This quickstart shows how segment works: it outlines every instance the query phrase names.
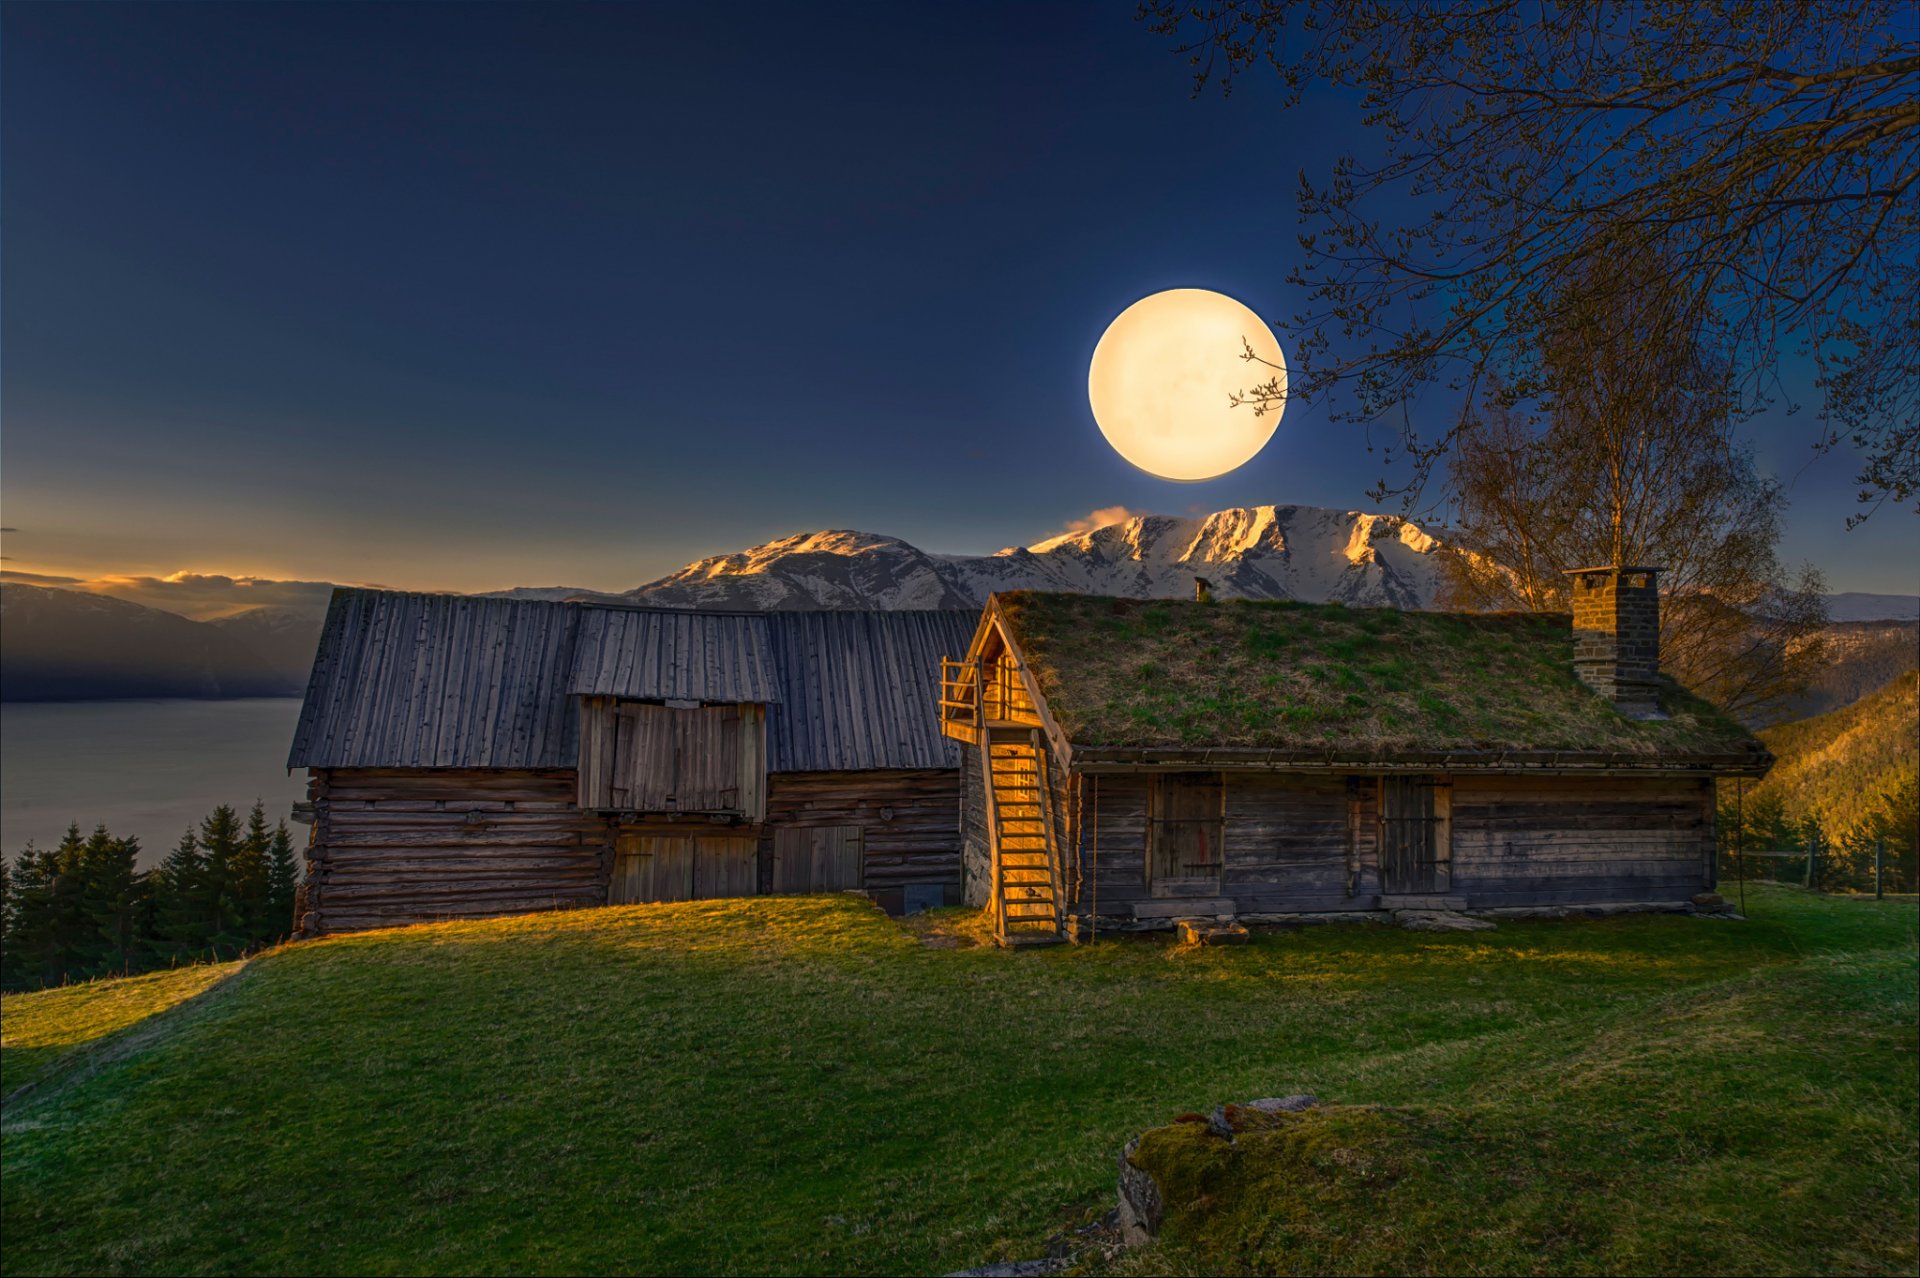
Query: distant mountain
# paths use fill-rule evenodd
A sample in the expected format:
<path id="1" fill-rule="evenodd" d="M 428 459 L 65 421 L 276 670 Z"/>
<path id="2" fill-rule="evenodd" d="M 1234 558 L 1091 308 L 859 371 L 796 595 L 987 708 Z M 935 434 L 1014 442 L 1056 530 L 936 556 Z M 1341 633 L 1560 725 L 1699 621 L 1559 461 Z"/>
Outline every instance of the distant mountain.
<path id="1" fill-rule="evenodd" d="M 281 605 L 268 605 L 249 609 L 204 623 L 225 633 L 264 662 L 269 669 L 287 680 L 292 691 L 304 693 L 324 621 L 324 612 Z"/>
<path id="2" fill-rule="evenodd" d="M 1834 622 L 1920 621 L 1920 595 L 1897 595 L 1856 592 L 1843 592 L 1826 596 L 1829 619 Z"/>
<path id="3" fill-rule="evenodd" d="M 1920 666 L 1920 622 L 1882 621 L 1877 622 L 1838 622 L 1826 628 L 1827 655 L 1824 667 L 1811 685 L 1786 708 L 1784 718 L 1797 719 L 1820 715 L 1853 703 Z"/>
<path id="4" fill-rule="evenodd" d="M 1439 591 L 1438 539 L 1402 517 L 1298 506 L 1256 506 L 1189 518 L 1149 516 L 983 556 L 933 555 L 897 538 L 843 530 L 794 535 L 734 554 L 708 558 L 619 596 L 630 601 L 673 607 L 754 609 L 978 607 L 992 591 L 1022 589 L 1062 590 L 1141 598 L 1190 596 L 1195 576 L 1206 577 L 1221 598 L 1337 600 L 1357 605 L 1430 606 Z"/>
<path id="5" fill-rule="evenodd" d="M 1749 799 L 1777 793 L 1790 820 L 1814 813 L 1823 817 L 1830 835 L 1839 836 L 1869 812 L 1901 780 L 1920 772 L 1920 743 L 1914 727 L 1920 720 L 1920 672 L 1910 670 L 1854 703 L 1822 715 L 1764 730 L 1760 735 L 1778 759 L 1769 775 L 1749 792 Z"/>
<path id="6" fill-rule="evenodd" d="M 223 697 L 277 695 L 303 690 L 312 647 L 296 680 L 228 629 L 98 594 L 9 583 L 0 589 L 0 701 L 32 701 L 134 697 Z"/>
<path id="7" fill-rule="evenodd" d="M 695 563 L 624 593 L 610 594 L 563 586 L 521 587 L 487 593 L 492 597 L 540 600 L 593 600 L 682 608 L 757 610 L 817 608 L 975 608 L 993 591 L 1032 588 L 1147 598 L 1191 596 L 1194 577 L 1205 577 L 1218 598 L 1295 599 L 1426 609 L 1439 602 L 1444 536 L 1399 516 L 1305 506 L 1263 505 L 1192 517 L 1148 516 L 979 556 L 929 553 L 895 537 L 843 529 L 801 533 Z M 4 697 L 8 700 L 122 696 L 230 696 L 303 691 L 323 618 L 316 611 L 273 604 L 202 623 L 98 594 L 7 584 Z M 1914 597 L 1852 593 L 1832 596 L 1836 659 L 1796 709 L 1797 716 L 1818 713 L 1862 697 L 1915 664 L 1914 621 L 1920 603 Z"/>

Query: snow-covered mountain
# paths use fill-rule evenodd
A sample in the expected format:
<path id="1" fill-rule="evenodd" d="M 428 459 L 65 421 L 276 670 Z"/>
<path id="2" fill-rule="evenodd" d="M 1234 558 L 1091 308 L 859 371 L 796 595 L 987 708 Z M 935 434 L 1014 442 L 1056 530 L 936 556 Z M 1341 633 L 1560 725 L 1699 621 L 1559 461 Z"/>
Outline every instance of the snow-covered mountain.
<path id="1" fill-rule="evenodd" d="M 1865 593 L 1861 592 L 1843 592 L 1826 596 L 1830 621 L 1837 622 L 1908 621 L 1920 620 L 1920 596 Z"/>
<path id="2" fill-rule="evenodd" d="M 1032 588 L 1136 597 L 1189 597 L 1195 576 L 1208 578 L 1217 597 L 1286 598 L 1419 608 L 1432 605 L 1440 582 L 1439 539 L 1403 517 L 1301 506 L 1256 506 L 1189 518 L 1148 516 L 982 556 L 930 554 L 894 537 L 840 530 L 794 535 L 730 555 L 707 558 L 618 597 L 660 606 L 735 609 L 976 607 L 993 591 Z"/>

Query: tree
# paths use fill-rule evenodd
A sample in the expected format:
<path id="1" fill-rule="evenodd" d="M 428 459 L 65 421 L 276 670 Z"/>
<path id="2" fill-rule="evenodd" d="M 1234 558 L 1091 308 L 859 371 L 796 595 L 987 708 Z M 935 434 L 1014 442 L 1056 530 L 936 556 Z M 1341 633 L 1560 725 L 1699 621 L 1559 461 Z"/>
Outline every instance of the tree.
<path id="1" fill-rule="evenodd" d="M 268 902 L 268 931 L 266 939 L 280 939 L 290 934 L 294 924 L 294 914 L 299 877 L 290 834 L 285 821 L 281 820 L 277 824 L 270 843 L 267 862 Z"/>
<path id="2" fill-rule="evenodd" d="M 1662 668 L 1735 714 L 1759 719 L 1806 687 L 1823 662 L 1823 581 L 1810 568 L 1791 574 L 1776 556 L 1786 501 L 1778 483 L 1758 476 L 1749 454 L 1735 443 L 1727 370 L 1703 316 L 1668 311 L 1663 293 L 1633 290 L 1630 279 L 1661 271 L 1660 262 L 1611 255 L 1591 262 L 1553 294 L 1553 328 L 1542 335 L 1537 393 L 1532 399 L 1493 403 L 1467 419 L 1456 438 L 1447 484 L 1459 552 L 1444 558 L 1452 600 L 1469 606 L 1569 611 L 1567 570 L 1601 564 L 1662 567 Z"/>
<path id="3" fill-rule="evenodd" d="M 72 870 L 79 882 L 80 907 L 90 925 L 89 952 L 73 969 L 89 975 L 131 972 L 140 958 L 147 926 L 148 878 L 138 870 L 139 845 L 136 838 L 114 838 L 103 824 L 97 826 L 82 848 Z"/>
<path id="4" fill-rule="evenodd" d="M 201 903 L 204 893 L 205 863 L 193 830 L 190 826 L 154 872 L 154 931 L 156 948 L 162 954 L 175 957 L 196 951 L 203 936 Z"/>
<path id="5" fill-rule="evenodd" d="M 1301 178 L 1302 264 L 1291 277 L 1307 296 L 1293 368 L 1242 396 L 1258 410 L 1344 387 L 1340 416 L 1372 422 L 1405 408 L 1422 388 L 1440 384 L 1458 395 L 1462 414 L 1434 433 L 1403 419 L 1398 438 L 1413 474 L 1374 493 L 1417 493 L 1490 389 L 1530 395 L 1538 372 L 1532 336 L 1550 327 L 1554 288 L 1603 252 L 1663 260 L 1669 271 L 1650 282 L 1670 312 L 1709 316 L 1721 330 L 1743 409 L 1754 410 L 1779 391 L 1781 361 L 1807 351 L 1823 396 L 1815 447 L 1850 439 L 1861 452 L 1860 499 L 1868 511 L 1882 501 L 1920 499 L 1920 207 L 1920 25 L 1909 0 L 1721 0 L 1677 6 L 1610 0 L 1581 5 L 1509 0 L 1154 0 L 1144 11 L 1190 57 L 1198 90 L 1266 64 L 1279 72 L 1292 106 L 1309 84 L 1358 92 L 1380 159 L 1340 158 L 1323 185 Z"/>
<path id="6" fill-rule="evenodd" d="M 0 969 L 12 960 L 10 943 L 15 906 L 14 877 L 11 865 L 4 856 L 0 854 Z"/>
<path id="7" fill-rule="evenodd" d="M 269 861 L 273 836 L 266 823 L 263 803 L 257 800 L 249 812 L 246 829 L 235 860 L 235 889 L 242 906 L 244 932 L 250 941 L 261 941 L 282 934 L 284 929 L 276 930 L 272 907 Z"/>
<path id="8" fill-rule="evenodd" d="M 1914 891 L 1920 866 L 1920 779 L 1910 774 L 1881 795 L 1876 809 L 1843 837 L 1842 843 L 1851 871 L 1852 887 L 1871 888 L 1876 844 L 1882 849 L 1885 859 L 1885 887 L 1897 891 Z"/>
<path id="9" fill-rule="evenodd" d="M 244 837 L 235 809 L 223 803 L 202 821 L 198 836 L 201 858 L 200 890 L 196 901 L 201 943 L 210 947 L 216 955 L 223 951 L 239 952 L 247 948 L 248 894 L 252 874 Z"/>

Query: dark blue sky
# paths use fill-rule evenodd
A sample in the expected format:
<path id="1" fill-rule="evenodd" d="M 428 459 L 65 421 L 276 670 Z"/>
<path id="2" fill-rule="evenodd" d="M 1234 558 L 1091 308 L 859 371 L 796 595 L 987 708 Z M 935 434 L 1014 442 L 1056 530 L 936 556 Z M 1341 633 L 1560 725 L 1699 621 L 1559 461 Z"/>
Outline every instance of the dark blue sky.
<path id="1" fill-rule="evenodd" d="M 1289 348 L 1294 179 L 1360 138 L 1351 102 L 1323 95 L 1282 116 L 1273 85 L 1249 77 L 1231 99 L 1190 97 L 1185 63 L 1120 5 L 832 6 L 813 13 L 742 6 L 12 5 L 4 17 L 4 485 L 8 567 L 53 573 L 222 571 L 464 589 L 549 582 L 623 589 L 700 556 L 819 526 L 891 532 L 933 550 L 984 551 L 1041 537 L 1096 506 L 1170 512 L 1270 501 L 1361 507 L 1377 469 L 1357 432 L 1295 408 L 1261 457 L 1223 480 L 1176 486 L 1135 472 L 1105 446 L 1085 405 L 1085 364 L 1106 321 L 1138 297 L 1170 286 L 1214 287 L 1263 313 Z M 1798 475 L 1791 552 L 1823 564 L 1837 588 L 1913 590 L 1909 516 L 1885 511 L 1865 532 L 1842 536 L 1853 464 L 1840 456 Z M 1793 472 L 1804 462 L 1798 427 L 1759 425 L 1762 458 Z"/>

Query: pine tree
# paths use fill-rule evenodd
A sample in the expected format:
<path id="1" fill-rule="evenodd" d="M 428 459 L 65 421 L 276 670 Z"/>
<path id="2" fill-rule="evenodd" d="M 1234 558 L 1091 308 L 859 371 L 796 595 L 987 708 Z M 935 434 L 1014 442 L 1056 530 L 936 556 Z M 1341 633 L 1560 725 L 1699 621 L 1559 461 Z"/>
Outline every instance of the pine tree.
<path id="1" fill-rule="evenodd" d="M 266 823 L 263 803 L 257 800 L 249 812 L 245 834 L 241 840 L 235 860 L 235 891 L 242 910 L 242 930 L 250 942 L 257 943 L 277 935 L 272 913 L 269 858 L 271 854 L 272 835 Z"/>
<path id="2" fill-rule="evenodd" d="M 248 876 L 243 832 L 233 807 L 222 804 L 202 822 L 198 837 L 204 862 L 198 903 L 203 943 L 216 955 L 242 952 L 248 945 L 246 883 Z"/>
<path id="3" fill-rule="evenodd" d="M 154 872 L 153 936 L 156 954 L 175 958 L 196 952 L 204 940 L 200 904 L 202 897 L 205 866 L 193 829 L 189 828 Z"/>
<path id="4" fill-rule="evenodd" d="M 291 836 L 285 821 L 281 820 L 277 825 L 270 843 L 267 861 L 268 871 L 268 907 L 269 939 L 283 938 L 292 932 L 294 921 L 293 915 L 299 876 L 292 845 Z"/>
<path id="5" fill-rule="evenodd" d="M 13 876 L 11 865 L 4 855 L 0 855 L 0 970 L 11 961 L 11 942 L 14 905 Z"/>
<path id="6" fill-rule="evenodd" d="M 51 854 L 48 877 L 47 920 L 47 946 L 44 953 L 46 983 L 58 983 L 84 971 L 98 955 L 98 944 L 88 905 L 86 866 L 88 842 L 73 823 L 59 845 Z M 104 826 L 96 831 L 104 836 Z"/>
<path id="7" fill-rule="evenodd" d="M 15 860 L 12 873 L 12 917 L 8 929 L 9 950 L 4 971 L 5 983 L 10 988 L 35 988 L 46 981 L 50 947 L 52 853 L 36 848 L 30 841 Z"/>
<path id="8" fill-rule="evenodd" d="M 147 877 L 138 870 L 139 845 L 136 838 L 114 838 L 102 824 L 86 842 L 78 870 L 81 886 L 81 905 L 93 929 L 92 950 L 79 974 L 126 974 L 142 963 L 141 944 L 148 886 Z"/>

